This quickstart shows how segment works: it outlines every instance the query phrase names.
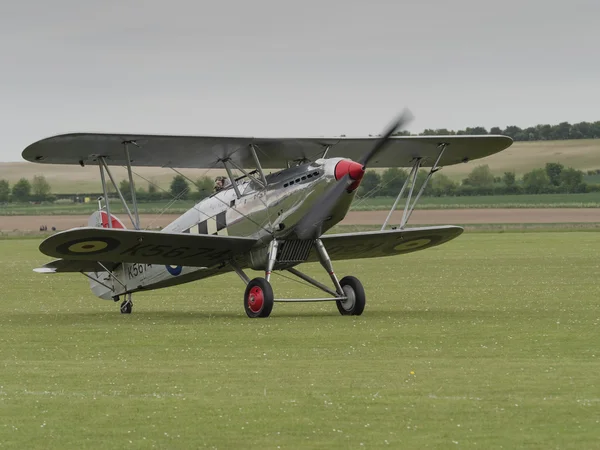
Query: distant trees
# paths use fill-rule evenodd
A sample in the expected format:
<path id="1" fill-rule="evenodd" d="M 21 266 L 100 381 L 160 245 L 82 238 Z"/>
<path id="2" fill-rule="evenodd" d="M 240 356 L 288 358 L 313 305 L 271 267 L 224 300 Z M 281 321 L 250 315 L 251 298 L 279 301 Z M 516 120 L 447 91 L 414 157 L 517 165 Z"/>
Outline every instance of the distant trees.
<path id="1" fill-rule="evenodd" d="M 584 173 L 581 171 L 570 167 L 561 171 L 560 178 L 560 186 L 562 186 L 567 193 L 585 192 L 587 186 L 583 182 Z"/>
<path id="2" fill-rule="evenodd" d="M 51 186 L 43 175 L 35 175 L 33 179 L 31 186 L 32 192 L 32 199 L 38 201 L 44 201 L 48 200 L 51 193 Z"/>
<path id="3" fill-rule="evenodd" d="M 488 165 L 478 165 L 460 183 L 441 173 L 437 173 L 433 176 L 425 190 L 423 195 L 430 196 L 459 196 L 529 194 L 562 193 L 578 193 L 594 191 L 600 191 L 600 185 L 585 183 L 585 172 L 572 168 L 565 168 L 561 163 L 548 163 L 542 168 L 536 168 L 524 174 L 522 178 L 518 179 L 514 171 L 504 172 L 502 176 L 495 177 Z M 359 196 L 397 196 L 408 175 L 407 170 L 396 168 L 391 168 L 379 173 L 369 169 L 365 174 L 358 193 Z M 427 174 L 427 170 L 421 170 L 418 174 L 415 192 L 419 189 Z M 593 176 L 600 174 L 600 170 L 590 170 L 587 175 Z"/>
<path id="4" fill-rule="evenodd" d="M 381 188 L 378 195 L 386 195 L 393 196 L 397 195 L 407 178 L 409 174 L 406 170 L 398 168 L 390 168 L 385 170 L 381 176 L 381 182 L 380 184 Z"/>
<path id="5" fill-rule="evenodd" d="M 523 175 L 523 183 L 524 189 L 526 193 L 535 194 L 540 194 L 546 192 L 548 187 L 550 184 L 550 179 L 547 174 L 547 171 L 542 168 L 538 168 L 531 171 Z"/>
<path id="6" fill-rule="evenodd" d="M 560 186 L 560 177 L 561 173 L 564 168 L 563 164 L 557 163 L 547 163 L 545 167 L 545 171 L 547 175 L 550 184 L 554 186 Z"/>
<path id="7" fill-rule="evenodd" d="M 462 181 L 451 178 L 441 171 L 433 176 L 423 192 L 423 196 L 471 196 L 513 194 L 535 194 L 600 192 L 598 181 L 599 169 L 588 170 L 587 174 L 580 170 L 555 162 L 550 162 L 539 168 L 534 169 L 517 178 L 515 171 L 506 171 L 500 176 L 495 176 L 488 165 L 476 165 Z M 139 202 L 157 201 L 162 200 L 169 201 L 176 197 L 183 200 L 190 199 L 198 202 L 214 193 L 214 182 L 211 177 L 203 176 L 190 184 L 183 175 L 177 175 L 172 178 L 169 190 L 158 187 L 156 183 L 149 182 L 146 190 L 142 187 L 136 187 L 136 197 Z M 0 203 L 36 201 L 53 201 L 57 198 L 67 198 L 66 194 L 52 195 L 50 185 L 43 175 L 36 175 L 31 182 L 24 177 L 11 186 L 7 180 L 0 178 Z M 383 171 L 367 170 L 359 186 L 358 197 L 397 196 L 409 175 L 409 170 L 395 167 Z M 421 169 L 417 174 L 414 196 L 419 191 L 428 173 L 428 169 Z M 127 201 L 131 200 L 129 180 L 125 179 L 119 183 L 119 188 Z M 78 201 L 83 201 L 85 197 L 94 197 L 100 193 L 78 194 Z"/>
<path id="8" fill-rule="evenodd" d="M 463 185 L 476 187 L 480 188 L 484 187 L 488 188 L 493 186 L 494 182 L 494 177 L 488 165 L 481 165 L 474 168 L 467 177 L 463 181 Z"/>
<path id="9" fill-rule="evenodd" d="M 516 175 L 514 171 L 509 171 L 504 173 L 501 179 L 505 189 L 505 194 L 517 194 L 521 192 L 521 187 L 517 183 Z"/>
<path id="10" fill-rule="evenodd" d="M 12 199 L 19 202 L 23 202 L 28 201 L 30 196 L 31 190 L 31 185 L 29 181 L 25 178 L 21 178 L 12 188 Z"/>
<path id="11" fill-rule="evenodd" d="M 511 187 L 515 185 L 516 183 L 516 175 L 514 171 L 512 172 L 508 171 L 510 172 L 505 172 L 503 175 L 502 180 L 506 187 Z"/>
<path id="12" fill-rule="evenodd" d="M 197 190 L 193 195 L 194 200 L 201 200 L 205 198 L 210 196 L 213 192 L 214 186 L 215 183 L 213 179 L 207 176 L 201 176 L 195 183 Z"/>
<path id="13" fill-rule="evenodd" d="M 183 200 L 187 199 L 189 195 L 189 187 L 188 183 L 185 178 L 181 175 L 176 175 L 173 179 L 170 186 L 170 191 L 173 196 L 179 198 Z"/>
<path id="14" fill-rule="evenodd" d="M 521 128 L 515 125 L 511 125 L 503 128 L 495 126 L 488 131 L 483 126 L 467 127 L 466 129 L 454 131 L 443 128 L 439 129 L 426 129 L 418 135 L 424 136 L 445 135 L 506 135 L 517 141 L 563 140 L 572 139 L 589 139 L 600 138 L 600 121 L 594 122 L 583 122 L 571 124 L 567 122 L 562 122 L 556 125 L 542 124 L 525 128 Z M 402 132 L 395 135 L 408 135 L 410 133 Z"/>
<path id="15" fill-rule="evenodd" d="M 119 185 L 119 189 L 124 198 L 129 201 L 132 200 L 131 195 L 130 183 L 128 179 L 124 179 L 120 181 Z"/>
<path id="16" fill-rule="evenodd" d="M 435 196 L 444 196 L 455 195 L 459 185 L 458 183 L 452 180 L 446 175 L 438 171 L 430 180 L 431 186 L 431 194 Z"/>
<path id="17" fill-rule="evenodd" d="M 10 194 L 10 189 L 9 184 L 7 180 L 2 179 L 1 181 L 0 179 L 0 202 L 8 202 Z"/>
<path id="18" fill-rule="evenodd" d="M 375 171 L 371 170 L 367 170 L 364 175 L 359 188 L 358 195 L 363 196 L 374 191 L 381 183 L 381 177 L 379 173 Z"/>

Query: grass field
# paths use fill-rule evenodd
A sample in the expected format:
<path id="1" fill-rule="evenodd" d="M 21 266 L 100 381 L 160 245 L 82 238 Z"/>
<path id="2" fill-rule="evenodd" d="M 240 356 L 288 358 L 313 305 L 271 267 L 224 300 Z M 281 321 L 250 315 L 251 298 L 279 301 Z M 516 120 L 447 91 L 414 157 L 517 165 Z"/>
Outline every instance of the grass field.
<path id="1" fill-rule="evenodd" d="M 600 191 L 590 193 L 564 194 L 512 195 L 473 196 L 465 197 L 421 197 L 415 209 L 450 209 L 473 208 L 593 208 L 600 207 Z M 389 197 L 380 197 L 378 198 L 356 199 L 352 206 L 352 210 L 389 210 L 393 204 L 395 198 Z"/>
<path id="2" fill-rule="evenodd" d="M 588 140 L 517 142 L 503 152 L 468 163 L 445 167 L 442 172 L 455 180 L 461 180 L 479 164 L 488 164 L 495 175 L 500 176 L 506 171 L 515 171 L 519 176 L 535 168 L 543 167 L 547 162 L 559 162 L 566 166 L 584 170 L 600 168 L 600 139 Z M 94 166 L 85 167 L 38 164 L 26 162 L 12 162 L 10 163 L 0 163 L 0 179 L 8 179 L 11 185 L 23 177 L 30 179 L 35 175 L 44 175 L 52 187 L 54 193 L 78 193 L 101 192 L 101 187 L 98 168 Z M 169 169 L 159 168 L 137 167 L 135 172 L 167 189 L 175 173 Z M 211 170 L 198 169 L 181 171 L 194 180 L 203 175 L 215 176 L 224 174 L 223 170 Z M 127 177 L 125 168 L 115 167 L 113 172 L 117 181 Z M 146 188 L 148 183 L 137 176 L 135 182 Z"/>
<path id="3" fill-rule="evenodd" d="M 30 269 L 48 260 L 37 252 L 37 240 L 0 240 L 0 262 L 6 269 L 0 283 L 4 299 L 0 304 L 0 412 L 0 447 L 5 448 L 385 448 L 597 448 L 600 425 L 600 333 L 598 233 L 466 234 L 444 246 L 399 257 L 336 264 L 338 274 L 357 274 L 364 282 L 369 298 L 363 317 L 340 317 L 333 304 L 276 305 L 269 320 L 247 320 L 242 308 L 242 284 L 234 275 L 136 296 L 133 315 L 119 315 L 117 304 L 93 299 L 82 276 L 42 276 Z M 275 290 L 282 295 L 302 295 L 304 287 L 276 277 Z M 322 275 L 318 265 L 311 265 L 306 272 Z"/>
<path id="4" fill-rule="evenodd" d="M 475 208 L 600 208 L 600 192 L 580 194 L 507 195 L 460 197 L 422 197 L 415 209 L 452 209 Z M 0 205 L 0 216 L 7 215 L 69 215 L 90 214 L 97 209 L 97 203 L 52 204 L 8 204 Z M 376 197 L 363 200 L 359 198 L 355 199 L 351 210 L 389 210 L 395 199 L 391 197 Z M 166 201 L 139 203 L 139 212 L 147 214 L 162 213 L 170 202 Z M 168 212 L 181 214 L 194 206 L 195 202 L 188 199 L 188 201 L 178 201 L 169 207 Z M 116 199 L 112 202 L 111 211 L 115 213 L 125 213 L 120 200 Z M 403 208 L 401 202 L 399 208 Z"/>

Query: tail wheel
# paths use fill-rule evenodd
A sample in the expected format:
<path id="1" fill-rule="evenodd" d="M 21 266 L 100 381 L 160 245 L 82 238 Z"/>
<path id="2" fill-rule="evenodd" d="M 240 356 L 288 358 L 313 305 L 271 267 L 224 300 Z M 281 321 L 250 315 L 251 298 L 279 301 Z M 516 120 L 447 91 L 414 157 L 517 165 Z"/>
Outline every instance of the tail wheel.
<path id="1" fill-rule="evenodd" d="M 244 307 L 249 318 L 268 317 L 273 309 L 274 301 L 274 296 L 272 288 L 269 282 L 265 278 L 258 277 L 250 281 L 246 288 L 244 296 Z"/>
<path id="2" fill-rule="evenodd" d="M 339 282 L 347 298 L 346 300 L 337 300 L 336 305 L 341 315 L 361 315 L 364 311 L 366 300 L 364 289 L 360 281 L 356 278 L 352 276 L 346 276 Z"/>
<path id="3" fill-rule="evenodd" d="M 129 300 L 126 300 L 122 302 L 120 306 L 120 312 L 123 314 L 131 314 L 132 310 L 133 303 Z"/>

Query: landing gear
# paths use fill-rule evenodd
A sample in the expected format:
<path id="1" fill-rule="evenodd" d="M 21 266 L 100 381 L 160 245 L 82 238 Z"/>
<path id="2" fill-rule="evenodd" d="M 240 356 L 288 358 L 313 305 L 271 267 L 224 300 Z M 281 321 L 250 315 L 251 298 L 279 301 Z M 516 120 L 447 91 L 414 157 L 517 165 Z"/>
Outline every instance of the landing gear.
<path id="1" fill-rule="evenodd" d="M 273 309 L 274 301 L 274 297 L 272 288 L 270 284 L 266 279 L 258 277 L 249 282 L 246 288 L 244 296 L 244 307 L 249 318 L 268 317 Z"/>
<path id="2" fill-rule="evenodd" d="M 244 295 L 244 308 L 249 318 L 267 317 L 271 314 L 274 302 L 298 302 L 335 301 L 341 315 L 361 315 L 365 309 L 366 298 L 363 286 L 357 278 L 347 275 L 340 282 L 334 272 L 331 260 L 321 240 L 317 239 L 313 241 L 271 241 L 266 258 L 265 277 L 261 277 L 250 280 L 239 266 L 234 261 L 230 261 L 230 265 L 247 286 Z M 274 269 L 285 270 L 308 283 L 330 295 L 332 297 L 318 298 L 290 299 L 275 299 L 270 282 L 271 273 Z M 316 248 L 319 260 L 329 275 L 334 286 L 333 289 L 292 267 L 309 258 L 311 248 Z M 277 251 L 281 248 L 281 252 Z"/>
<path id="3" fill-rule="evenodd" d="M 361 315 L 364 310 L 366 299 L 364 289 L 360 281 L 356 278 L 352 276 L 346 276 L 339 282 L 346 297 L 346 300 L 336 300 L 336 305 L 341 315 Z"/>
<path id="4" fill-rule="evenodd" d="M 120 306 L 120 312 L 123 314 L 131 314 L 133 305 L 132 299 L 132 295 L 133 294 L 130 293 L 126 294 L 126 300 L 123 301 Z"/>

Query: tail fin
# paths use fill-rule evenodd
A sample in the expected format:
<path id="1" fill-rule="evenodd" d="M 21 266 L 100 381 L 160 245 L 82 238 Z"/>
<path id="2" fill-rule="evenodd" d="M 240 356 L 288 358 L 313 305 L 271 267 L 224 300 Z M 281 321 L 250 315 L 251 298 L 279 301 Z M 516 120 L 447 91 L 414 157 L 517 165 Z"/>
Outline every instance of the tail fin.
<path id="1" fill-rule="evenodd" d="M 105 228 L 109 228 L 108 218 L 108 214 L 104 210 L 100 211 L 96 211 L 89 217 L 88 222 L 88 226 L 92 227 Z M 124 229 L 126 228 L 122 221 L 115 216 L 111 214 L 111 222 L 112 228 L 117 229 Z"/>
<path id="2" fill-rule="evenodd" d="M 114 281 L 107 272 L 87 272 L 92 292 L 98 297 L 105 299 L 111 299 L 113 295 L 112 290 L 106 287 L 114 286 Z M 88 218 L 88 227 L 108 228 L 108 220 L 109 216 L 106 211 L 100 210 L 95 212 Z M 125 229 L 123 222 L 115 216 L 110 214 L 112 229 Z"/>

